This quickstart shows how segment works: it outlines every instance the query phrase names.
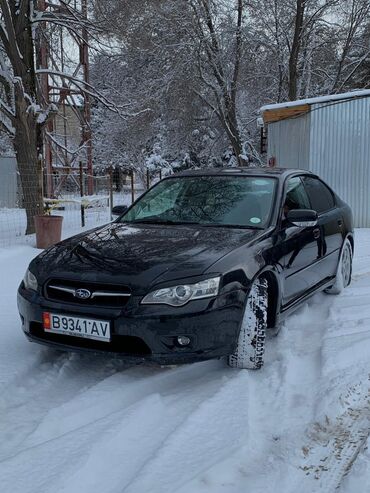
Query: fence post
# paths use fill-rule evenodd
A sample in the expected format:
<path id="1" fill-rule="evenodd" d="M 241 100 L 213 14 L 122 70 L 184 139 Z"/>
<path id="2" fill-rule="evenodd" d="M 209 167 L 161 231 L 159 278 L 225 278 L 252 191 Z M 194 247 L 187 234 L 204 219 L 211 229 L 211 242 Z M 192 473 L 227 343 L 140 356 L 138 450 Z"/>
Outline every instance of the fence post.
<path id="1" fill-rule="evenodd" d="M 84 193 L 83 174 L 83 164 L 81 161 L 79 164 L 79 171 L 80 171 L 79 175 L 80 187 L 81 207 L 81 226 L 84 227 L 85 227 L 85 208 L 83 202 Z"/>
<path id="2" fill-rule="evenodd" d="M 134 178 L 134 170 L 131 170 L 131 202 L 132 204 L 135 200 L 135 195 Z"/>
<path id="3" fill-rule="evenodd" d="M 111 166 L 110 165 L 109 169 L 110 191 L 110 215 L 111 221 L 113 218 L 112 212 L 113 206 L 113 170 Z"/>
<path id="4" fill-rule="evenodd" d="M 160 169 L 159 172 L 159 177 L 161 181 L 162 179 L 162 169 Z"/>

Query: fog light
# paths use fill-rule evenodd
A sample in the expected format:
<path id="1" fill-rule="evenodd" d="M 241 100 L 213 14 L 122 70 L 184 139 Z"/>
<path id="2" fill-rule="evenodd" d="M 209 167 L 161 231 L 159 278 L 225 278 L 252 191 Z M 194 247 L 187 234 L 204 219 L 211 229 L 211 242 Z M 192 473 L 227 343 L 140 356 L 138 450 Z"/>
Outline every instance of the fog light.
<path id="1" fill-rule="evenodd" d="M 181 346 L 187 346 L 189 345 L 191 341 L 189 337 L 185 336 L 179 336 L 177 339 L 178 344 Z"/>

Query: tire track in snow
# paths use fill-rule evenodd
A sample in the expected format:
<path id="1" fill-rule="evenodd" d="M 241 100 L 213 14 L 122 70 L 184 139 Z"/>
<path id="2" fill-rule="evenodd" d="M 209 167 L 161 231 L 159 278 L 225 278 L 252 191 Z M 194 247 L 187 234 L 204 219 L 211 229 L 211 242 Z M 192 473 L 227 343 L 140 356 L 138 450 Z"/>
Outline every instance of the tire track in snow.
<path id="1" fill-rule="evenodd" d="M 120 369 L 123 365 L 112 361 L 108 362 L 98 358 L 94 361 L 89 357 L 82 356 L 71 353 L 56 353 L 52 351 L 43 351 L 32 368 L 28 368 L 23 374 L 19 375 L 1 388 L 1 395 L 7 395 L 7 399 L 2 399 L 0 403 L 0 436 L 5 437 L 0 443 L 0 459 L 4 459 L 10 454 L 14 454 L 28 436 L 34 432 L 50 410 L 82 393 L 86 392 L 99 381 L 109 377 Z"/>
<path id="2" fill-rule="evenodd" d="M 122 470 L 128 469 L 137 458 L 137 449 L 133 446 L 130 451 L 125 449 L 120 443 L 126 440 L 133 442 L 133 430 L 138 440 L 143 439 L 142 431 L 148 431 L 145 425 L 142 430 L 135 430 L 136 419 L 144 420 L 147 409 L 151 410 L 150 416 L 146 420 L 147 425 L 156 427 L 157 423 L 156 417 L 166 411 L 158 395 L 151 395 L 141 402 L 140 406 L 134 405 L 125 412 L 123 416 L 117 412 L 66 434 L 21 451 L 16 455 L 5 460 L 0 463 L 0 472 L 2 491 L 17 493 L 58 493 L 64 490 L 64 484 L 69 482 L 77 476 L 76 483 L 72 489 L 66 491 L 82 491 L 84 485 L 89 484 L 89 480 L 99 468 L 101 464 L 105 464 L 105 472 L 110 475 L 109 483 L 114 479 L 121 479 L 114 476 L 118 473 L 122 478 Z M 88 475 L 79 474 L 78 470 L 83 470 L 84 465 L 88 464 L 94 449 L 100 452 L 99 459 L 92 465 Z M 100 486 L 100 491 L 109 492 L 109 487 Z M 104 481 L 108 482 L 108 478 L 103 475 Z M 121 454 L 121 449 L 125 450 L 125 455 Z M 118 456 L 120 463 L 115 462 Z M 120 426 L 126 430 L 124 434 Z M 80 482 L 81 489 L 77 487 Z"/>
<path id="3" fill-rule="evenodd" d="M 244 478 L 240 477 L 240 489 L 243 481 L 247 481 L 248 476 L 252 476 L 257 491 L 275 491 L 275 485 L 279 483 L 279 491 L 286 491 L 289 487 L 289 476 L 287 469 L 292 452 L 296 447 L 296 440 L 302 432 L 302 423 L 313 418 L 317 404 L 316 385 L 322 374 L 322 342 L 329 314 L 329 306 L 323 302 L 324 295 L 320 294 L 312 298 L 286 321 L 279 335 L 268 348 L 265 373 L 252 378 L 250 384 L 251 394 L 257 399 L 252 408 L 253 434 L 243 451 L 244 461 Z M 267 485 L 265 472 L 260 466 L 269 463 L 269 480 Z M 271 419 L 272 414 L 276 419 Z"/>
<path id="4" fill-rule="evenodd" d="M 171 391 L 177 393 L 179 378 L 182 382 L 182 393 L 191 392 L 191 388 L 198 388 L 194 383 L 194 379 L 198 379 L 199 386 L 207 382 L 218 381 L 212 375 L 212 370 L 204 372 L 204 366 L 200 364 L 201 368 L 184 367 L 176 369 L 164 369 L 149 367 L 130 368 L 122 372 L 116 373 L 102 380 L 68 401 L 64 401 L 58 406 L 51 409 L 24 443 L 25 447 L 41 444 L 45 441 L 56 440 L 58 437 L 90 425 L 116 412 L 121 411 L 141 401 L 151 394 L 156 393 L 160 395 L 171 395 Z M 207 368 L 214 368 L 216 373 L 220 365 L 210 363 Z M 89 410 L 86 416 L 85 409 Z M 90 406 L 93 401 L 95 406 Z"/>
<path id="5" fill-rule="evenodd" d="M 245 372 L 239 372 L 228 378 L 224 377 L 222 385 L 212 397 L 204 401 L 173 429 L 159 449 L 137 472 L 135 480 L 123 487 L 121 493 L 134 493 L 148 491 L 152 493 L 172 493 L 198 475 L 216 463 L 226 458 L 242 445 L 247 438 L 249 433 L 248 418 L 248 400 L 249 396 L 248 385 L 249 375 Z M 230 407 L 235 405 L 235 413 Z"/>
<path id="6" fill-rule="evenodd" d="M 182 368 L 174 370 L 172 391 L 163 377 L 159 386 L 152 379 L 147 379 L 146 397 L 142 397 L 128 408 L 121 409 L 65 434 L 20 452 L 15 456 L 0 463 L 0 475 L 13 493 L 35 493 L 41 490 L 43 493 L 64 491 L 95 492 L 121 491 L 121 485 L 132 481 L 143 466 L 162 446 L 163 438 L 171 435 L 175 429 L 205 401 L 212 399 L 212 395 L 218 392 L 220 381 L 224 379 L 224 370 L 222 365 L 213 363 L 200 364 L 198 368 Z M 47 464 L 50 453 L 54 457 L 50 468 L 40 469 L 39 464 Z M 33 475 L 30 482 L 32 488 L 24 489 L 23 478 Z M 163 385 L 163 395 L 156 393 Z M 179 389 L 179 376 L 184 385 Z M 149 396 L 148 386 L 153 391 Z M 115 487 L 108 487 L 113 482 Z M 37 470 L 37 476 L 32 472 Z M 107 484 L 107 475 L 110 479 Z"/>
<path id="7" fill-rule="evenodd" d="M 370 376 L 366 382 L 360 381 L 364 369 L 360 362 L 368 360 L 368 347 L 364 342 L 370 337 L 370 327 L 368 320 L 369 287 L 362 278 L 332 302 L 330 321 L 328 325 L 325 346 L 327 370 L 326 378 L 328 390 L 344 383 L 340 380 L 348 378 L 351 383 L 358 374 L 358 385 L 349 384 L 346 395 L 337 400 L 345 410 L 335 417 L 322 420 L 313 424 L 307 433 L 309 440 L 302 448 L 304 458 L 299 466 L 303 474 L 296 482 L 296 489 L 307 482 L 310 486 L 310 493 L 322 492 L 333 493 L 339 489 L 344 477 L 348 474 L 357 458 L 365 446 L 370 435 Z M 340 358 L 347 359 L 354 368 L 348 375 L 345 370 L 339 375 L 335 363 Z M 357 296 L 353 301 L 352 295 Z M 357 360 L 360 365 L 356 368 Z M 304 473 L 306 481 L 302 478 Z M 370 277 L 369 271 L 366 277 Z M 293 488 L 292 493 L 297 490 Z"/>
<path id="8" fill-rule="evenodd" d="M 307 434 L 311 441 L 302 448 L 304 460 L 300 468 L 310 481 L 312 488 L 312 493 L 320 492 L 333 493 L 339 489 L 344 478 L 349 472 L 353 464 L 364 447 L 370 434 L 370 388 L 368 395 L 364 397 L 361 389 L 352 388 L 349 393 L 354 395 L 345 398 L 349 399 L 357 394 L 358 399 L 353 399 L 344 413 L 332 421 L 327 418 L 324 423 L 315 423 Z"/>
<path id="9" fill-rule="evenodd" d="M 316 395 L 315 385 L 322 372 L 322 340 L 324 336 L 329 314 L 330 305 L 322 300 L 331 300 L 323 295 L 317 295 L 287 320 L 278 337 L 268 340 L 266 355 L 266 365 L 260 372 L 243 372 L 248 384 L 248 395 L 246 401 L 249 426 L 248 439 L 235 450 L 232 458 L 223 460 L 199 474 L 195 479 L 180 489 L 181 493 L 208 492 L 211 484 L 217 491 L 238 493 L 248 490 L 248 483 L 253 484 L 253 492 L 272 492 L 289 490 L 289 474 L 290 462 L 303 434 L 302 421 L 311 419 L 315 414 Z M 229 476 L 229 470 L 233 470 L 233 475 Z M 311 416 L 307 417 L 307 407 Z M 227 471 L 224 475 L 220 471 Z M 299 486 L 294 493 L 300 490 Z"/>

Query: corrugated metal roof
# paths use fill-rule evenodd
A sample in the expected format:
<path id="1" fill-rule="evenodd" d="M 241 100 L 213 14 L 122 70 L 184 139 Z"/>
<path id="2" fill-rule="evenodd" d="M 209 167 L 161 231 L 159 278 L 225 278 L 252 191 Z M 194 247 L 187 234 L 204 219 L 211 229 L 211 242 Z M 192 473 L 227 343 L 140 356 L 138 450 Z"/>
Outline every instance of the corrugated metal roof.
<path id="1" fill-rule="evenodd" d="M 351 99 L 366 98 L 370 97 L 370 90 L 358 90 L 340 94 L 327 95 L 319 97 L 304 99 L 299 100 L 295 101 L 272 104 L 263 106 L 260 110 L 262 113 L 265 111 L 281 109 L 290 108 L 297 106 L 308 104 L 309 105 L 313 105 L 321 103 L 326 103 L 332 101 L 343 101 Z"/>

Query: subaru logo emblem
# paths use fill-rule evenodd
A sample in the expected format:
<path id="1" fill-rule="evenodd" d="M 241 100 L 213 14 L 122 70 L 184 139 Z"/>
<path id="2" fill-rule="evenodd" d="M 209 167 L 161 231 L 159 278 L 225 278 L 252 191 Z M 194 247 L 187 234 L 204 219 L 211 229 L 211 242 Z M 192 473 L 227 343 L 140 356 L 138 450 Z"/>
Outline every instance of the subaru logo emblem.
<path id="1" fill-rule="evenodd" d="M 77 289 L 75 292 L 75 297 L 76 297 L 82 300 L 86 300 L 90 298 L 91 297 L 91 293 L 89 290 L 85 289 Z"/>

